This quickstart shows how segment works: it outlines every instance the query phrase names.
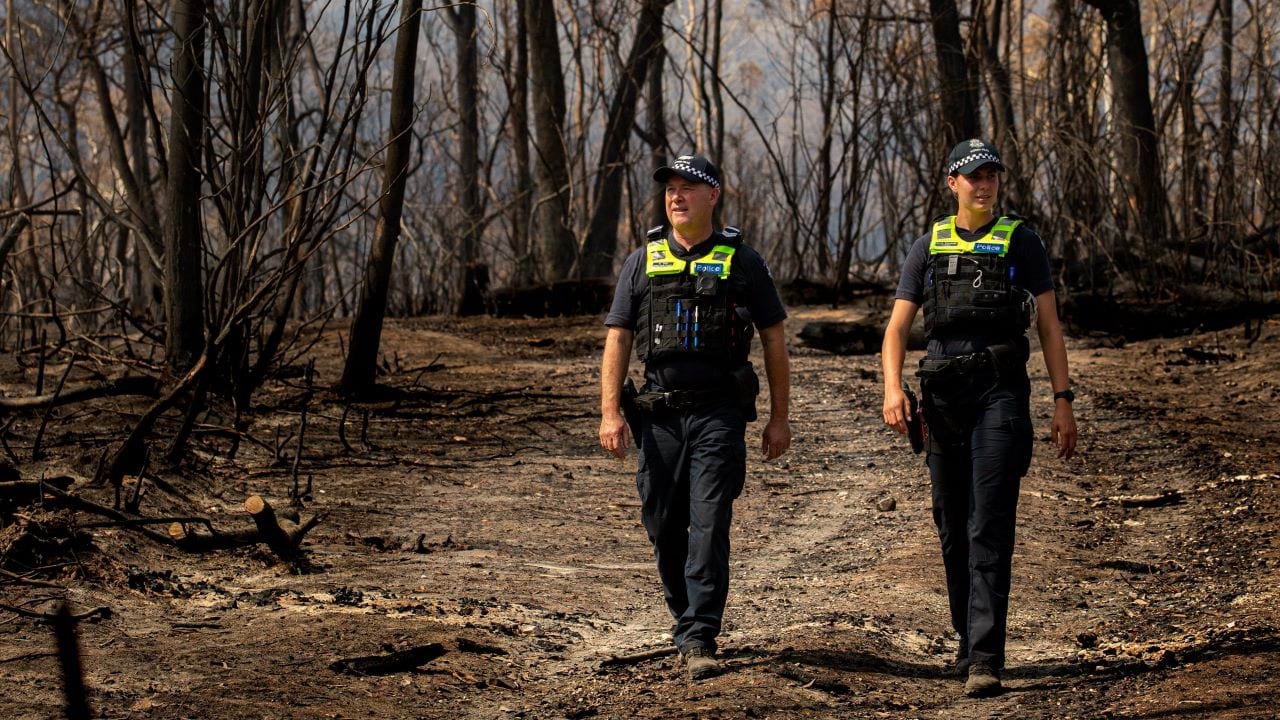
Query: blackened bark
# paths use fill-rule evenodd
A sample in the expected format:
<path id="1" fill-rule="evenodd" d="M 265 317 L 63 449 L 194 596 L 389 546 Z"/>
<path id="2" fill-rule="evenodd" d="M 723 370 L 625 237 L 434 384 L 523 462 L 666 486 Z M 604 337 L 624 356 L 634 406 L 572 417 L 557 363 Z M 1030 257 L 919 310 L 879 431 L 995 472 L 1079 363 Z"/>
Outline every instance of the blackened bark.
<path id="1" fill-rule="evenodd" d="M 509 128 L 515 163 L 515 191 L 511 206 L 512 243 L 514 266 L 511 284 L 521 288 L 532 283 L 534 276 L 534 253 L 530 245 L 533 181 L 530 166 L 528 116 L 528 48 L 526 19 L 522 8 L 518 8 L 513 19 L 515 41 L 510 51 L 514 56 L 515 71 L 508 83 L 508 94 L 510 99 Z"/>
<path id="2" fill-rule="evenodd" d="M 172 70 L 171 115 L 168 160 L 168 191 L 165 199 L 164 230 L 164 291 L 167 327 L 166 356 L 172 371 L 186 371 L 200 356 L 205 342 L 202 267 L 201 259 L 203 239 L 199 208 L 202 182 L 201 165 L 205 115 L 204 35 L 206 0 L 175 0 L 173 27 L 176 36 Z"/>
<path id="3" fill-rule="evenodd" d="M 1237 114 L 1233 98 L 1233 80 L 1232 75 L 1234 34 L 1232 0 L 1218 0 L 1220 36 L 1220 58 L 1218 99 L 1219 123 L 1218 151 L 1220 157 L 1218 165 L 1220 170 L 1219 185 L 1220 191 L 1216 225 L 1221 242 L 1229 242 L 1239 235 L 1237 214 L 1234 163 L 1237 127 Z"/>
<path id="4" fill-rule="evenodd" d="M 991 0 L 990 3 L 980 2 L 979 7 L 986 17 L 975 17 L 975 31 L 979 45 L 978 53 L 987 76 L 987 85 L 991 103 L 992 141 L 1001 154 L 1003 162 L 1011 171 L 1008 178 L 1008 187 L 1004 194 L 1006 204 L 1023 215 L 1028 214 L 1029 191 L 1027 187 L 1028 172 L 1022 167 L 1020 147 L 1017 134 L 1010 73 L 998 54 L 1002 33 L 1003 0 Z"/>
<path id="5" fill-rule="evenodd" d="M 664 67 L 667 55 L 664 44 L 660 42 L 654 48 L 654 56 L 649 67 L 646 98 L 647 138 L 650 145 L 651 172 L 666 164 L 668 143 L 665 114 Z M 665 225 L 668 221 L 665 209 L 664 190 L 658 185 L 651 194 L 651 221 L 653 225 Z M 644 180 L 648 180 L 649 172 L 641 174 Z"/>
<path id="6" fill-rule="evenodd" d="M 137 26 L 135 0 L 122 0 L 125 37 L 123 53 L 124 71 L 124 91 L 128 146 L 134 175 L 142 202 L 151 218 L 151 233 L 133 233 L 135 252 L 135 268 L 139 275 L 140 292 L 135 297 L 135 312 L 162 302 L 162 279 L 157 272 L 157 261 L 164 256 L 150 161 L 147 145 L 147 104 L 149 97 L 150 73 L 142 59 L 143 53 Z"/>
<path id="7" fill-rule="evenodd" d="M 582 278 L 610 275 L 617 247 L 617 230 L 621 213 L 622 187 L 628 143 L 634 123 L 636 107 L 642 85 L 657 47 L 662 44 L 662 15 L 672 0 L 645 0 L 640 10 L 634 42 L 611 104 L 595 184 L 593 210 L 579 271 Z"/>
<path id="8" fill-rule="evenodd" d="M 1187 244 L 1200 239 L 1207 219 L 1204 206 L 1196 199 L 1203 191 L 1200 168 L 1202 155 L 1200 134 L 1197 125 L 1195 107 L 1195 92 L 1200 80 L 1200 69 L 1203 57 L 1203 50 L 1200 42 L 1190 42 L 1188 47 L 1178 54 L 1178 75 L 1175 92 L 1181 121 L 1181 142 L 1182 172 L 1180 206 L 1180 217 L 1181 233 Z"/>
<path id="9" fill-rule="evenodd" d="M 709 78 L 702 76 L 709 81 L 708 96 L 710 104 L 709 119 L 711 126 L 709 133 L 711 141 L 708 150 L 715 163 L 723 163 L 725 128 L 723 95 L 720 77 L 722 52 L 723 0 L 712 0 L 710 28 L 711 37 L 707 51 L 710 55 Z M 723 198 L 716 206 L 717 212 L 724 206 Z"/>
<path id="10" fill-rule="evenodd" d="M 832 168 L 832 153 L 836 107 L 836 62 L 838 49 L 836 44 L 837 10 L 834 2 L 827 7 L 825 35 L 822 52 L 823 75 L 821 81 L 821 95 L 822 137 L 818 153 L 818 195 L 815 215 L 814 230 L 817 247 L 818 268 L 820 273 L 840 270 L 831 267 L 828 243 L 831 217 L 831 197 L 835 180 Z M 839 285 L 842 280 L 836 276 L 834 284 Z"/>
<path id="11" fill-rule="evenodd" d="M 569 222 L 569 171 L 563 134 L 566 104 L 554 0 L 529 0 L 523 4 L 528 35 L 535 137 L 534 175 L 537 189 L 533 204 L 533 232 L 539 252 L 542 273 L 547 280 L 561 280 L 569 275 L 576 259 L 576 243 Z"/>
<path id="12" fill-rule="evenodd" d="M 472 4 L 463 4 L 447 11 L 456 42 L 457 78 L 457 99 L 459 114 L 459 192 L 462 216 L 462 226 L 459 230 L 460 241 L 457 263 L 459 272 L 455 310 L 462 315 L 480 314 L 484 309 L 483 288 L 479 280 L 479 269 L 475 265 L 484 215 L 480 194 L 479 127 L 478 111 L 479 97 L 478 57 L 476 25 L 476 7 Z"/>
<path id="13" fill-rule="evenodd" d="M 938 109 L 943 135 L 944 153 L 963 139 L 976 137 L 979 133 L 976 87 L 964 51 L 959 24 L 959 13 L 955 0 L 929 0 L 933 36 L 939 71 L 939 102 Z"/>
<path id="14" fill-rule="evenodd" d="M 314 272 L 320 267 L 320 257 L 307 260 L 306 255 L 313 246 L 313 242 L 300 237 L 289 230 L 290 235 L 283 240 L 286 245 L 284 267 L 293 269 L 286 276 L 272 306 L 269 328 L 258 352 L 258 358 L 243 384 L 243 399 L 247 402 L 248 396 L 262 381 L 273 364 L 282 342 L 286 326 L 293 311 L 295 300 L 302 296 L 305 305 L 305 295 L 300 292 L 307 269 L 297 266 L 310 262 L 312 281 L 323 283 L 323 272 Z M 284 59 L 297 43 L 299 22 L 292 21 L 291 0 L 271 0 L 269 5 L 270 39 L 266 46 L 266 64 L 264 70 L 267 76 L 274 76 L 282 67 Z M 299 145 L 292 86 L 286 79 L 281 78 L 285 119 L 278 137 L 279 152 L 283 155 L 293 152 Z M 306 196 L 299 194 L 287 201 L 284 227 L 291 229 L 298 227 Z M 297 187 L 299 169 L 297 159 L 283 162 L 281 168 L 280 183 L 291 190 Z"/>
<path id="15" fill-rule="evenodd" d="M 1164 216 L 1165 206 L 1157 148 L 1157 135 L 1149 86 L 1149 69 L 1142 28 L 1139 0 L 1084 0 L 1100 11 L 1107 27 L 1106 44 L 1116 123 L 1121 137 L 1117 147 L 1117 163 L 1125 185 L 1125 204 L 1133 214 L 1133 225 L 1139 237 L 1149 243 L 1163 241 L 1165 229 Z"/>
<path id="16" fill-rule="evenodd" d="M 397 244 L 401 231 L 401 219 L 412 144 L 411 127 L 414 115 L 414 94 L 422 0 L 403 0 L 394 58 L 389 128 L 390 136 L 386 157 L 383 194 L 380 203 L 380 220 L 364 273 L 360 301 L 351 329 L 349 349 L 339 389 L 350 396 L 367 392 L 374 384 L 377 357 L 385 314 L 389 282 Z"/>

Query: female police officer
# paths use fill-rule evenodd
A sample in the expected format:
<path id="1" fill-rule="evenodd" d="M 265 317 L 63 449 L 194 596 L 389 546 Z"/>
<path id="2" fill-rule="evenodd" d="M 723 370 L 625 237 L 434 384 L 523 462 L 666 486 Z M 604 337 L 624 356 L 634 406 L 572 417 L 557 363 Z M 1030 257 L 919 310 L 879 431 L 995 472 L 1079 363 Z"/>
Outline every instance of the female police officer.
<path id="1" fill-rule="evenodd" d="M 900 379 L 908 334 L 918 308 L 924 304 L 927 353 L 920 366 L 922 409 L 927 431 L 927 463 L 932 481 L 933 514 L 941 542 L 952 623 L 960 638 L 958 670 L 968 666 L 967 695 L 986 696 L 1001 692 L 999 675 L 1005 661 L 1005 636 L 1019 480 L 1030 464 L 1032 437 L 1029 409 L 1030 384 L 1025 370 L 1030 348 L 1025 332 L 1034 316 L 1056 403 L 1051 430 L 1060 458 L 1072 457 L 1077 437 L 1065 350 L 1047 257 L 1041 239 L 1017 217 L 994 212 L 1004 168 L 994 147 L 976 138 L 959 143 L 948 157 L 946 181 L 957 202 L 956 214 L 941 219 L 910 248 L 883 343 L 884 422 L 905 433 L 911 409 Z"/>

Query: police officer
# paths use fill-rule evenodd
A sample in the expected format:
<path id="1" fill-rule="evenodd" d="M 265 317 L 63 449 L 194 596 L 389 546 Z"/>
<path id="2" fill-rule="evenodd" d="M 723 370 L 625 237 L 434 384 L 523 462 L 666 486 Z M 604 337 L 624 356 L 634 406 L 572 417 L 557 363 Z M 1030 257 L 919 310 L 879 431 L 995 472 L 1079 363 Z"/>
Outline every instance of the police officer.
<path id="1" fill-rule="evenodd" d="M 917 373 L 921 380 L 921 407 L 927 431 L 927 463 L 932 483 L 933 514 L 940 538 L 953 627 L 961 638 L 956 670 L 968 674 L 965 690 L 969 696 L 987 696 L 1001 692 L 1000 676 L 1005 660 L 1005 640 L 1016 510 L 1020 480 L 1028 469 L 1033 444 L 1029 409 L 1030 386 L 1025 365 L 1030 353 L 1025 331 L 1034 318 L 1052 388 L 1055 408 L 1050 431 L 1061 459 L 1073 456 L 1077 438 L 1066 354 L 1047 255 L 1040 239 L 1020 217 L 995 212 L 1004 166 L 993 146 L 976 139 L 962 142 L 951 151 L 945 170 L 947 183 L 957 202 L 956 214 L 936 220 L 929 233 L 916 240 L 909 251 L 883 343 L 884 423 L 905 433 L 911 409 L 900 379 L 909 330 L 919 306 L 924 305 L 927 352 Z"/>
<path id="2" fill-rule="evenodd" d="M 716 650 L 729 583 L 729 533 L 733 502 L 745 484 L 745 423 L 755 419 L 755 399 L 759 386 L 748 356 L 754 329 L 759 329 L 770 392 L 771 413 L 762 436 L 762 456 L 770 461 L 789 449 L 789 362 L 784 334 L 786 312 L 762 257 L 744 243 L 736 228 L 713 229 L 712 214 L 722 192 L 720 170 L 703 156 L 685 155 L 654 172 L 654 180 L 665 185 L 665 209 L 670 226 L 650 229 L 646 246 L 629 255 L 622 268 L 612 305 L 605 322 L 608 328 L 602 368 L 600 446 L 623 459 L 633 432 L 640 456 L 636 482 L 642 503 L 642 520 L 655 554 L 667 606 L 675 621 L 673 636 L 692 682 L 718 674 Z M 623 397 L 632 343 L 644 367 L 645 383 L 637 398 Z"/>

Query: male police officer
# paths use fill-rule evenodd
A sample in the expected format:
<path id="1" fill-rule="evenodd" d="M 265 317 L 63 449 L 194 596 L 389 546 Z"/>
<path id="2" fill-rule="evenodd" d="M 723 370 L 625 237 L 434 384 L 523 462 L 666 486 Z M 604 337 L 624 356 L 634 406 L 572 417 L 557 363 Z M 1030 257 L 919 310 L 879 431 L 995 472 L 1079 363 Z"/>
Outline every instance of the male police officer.
<path id="1" fill-rule="evenodd" d="M 1005 637 L 1017 501 L 1021 476 L 1028 470 L 1032 447 L 1027 361 L 1030 347 L 1025 335 L 1034 307 L 1037 329 L 1052 386 L 1055 409 L 1051 429 L 1060 459 L 1072 457 L 1078 435 L 1071 404 L 1067 360 L 1047 256 L 1040 238 L 1015 216 L 994 213 L 1003 165 L 994 148 L 977 138 L 957 144 L 947 161 L 947 183 L 957 202 L 957 214 L 942 218 L 910 248 L 883 343 L 884 422 L 904 433 L 911 408 L 900 384 L 908 331 L 919 306 L 923 303 L 928 346 L 920 367 L 923 415 L 929 433 L 927 463 L 932 479 L 933 513 L 940 537 L 953 626 L 960 638 L 957 670 L 968 666 L 967 693 L 975 697 L 1000 692 L 999 674 L 1005 661 Z"/>
<path id="2" fill-rule="evenodd" d="M 686 155 L 654 172 L 654 181 L 665 184 L 665 207 L 670 226 L 651 229 L 646 246 L 630 255 L 623 266 L 606 324 L 608 329 L 602 368 L 600 444 L 620 459 L 626 455 L 629 419 L 640 453 L 637 484 L 642 502 L 642 521 L 653 546 L 667 606 L 675 621 L 673 639 L 685 660 L 689 680 L 701 680 L 720 672 L 714 655 L 729 587 L 729 532 L 733 502 L 745 482 L 745 423 L 754 419 L 758 381 L 747 358 L 754 327 L 759 329 L 770 391 L 771 416 L 763 432 L 762 451 L 768 461 L 789 449 L 789 362 L 783 329 L 786 313 L 764 261 L 731 227 L 714 231 L 711 216 L 721 194 L 721 176 L 716 166 L 702 156 Z M 622 397 L 633 339 L 647 379 L 638 398 Z"/>

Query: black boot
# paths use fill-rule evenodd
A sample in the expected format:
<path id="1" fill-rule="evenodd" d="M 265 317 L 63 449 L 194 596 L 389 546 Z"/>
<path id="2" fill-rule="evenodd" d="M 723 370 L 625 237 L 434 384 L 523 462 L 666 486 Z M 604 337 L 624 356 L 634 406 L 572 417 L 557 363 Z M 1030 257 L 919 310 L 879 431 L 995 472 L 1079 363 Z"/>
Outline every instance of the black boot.
<path id="1" fill-rule="evenodd" d="M 965 690 L 966 695 L 970 697 L 989 697 L 1000 694 L 1003 690 L 999 676 L 999 671 L 986 661 L 978 661 L 970 664 Z"/>

